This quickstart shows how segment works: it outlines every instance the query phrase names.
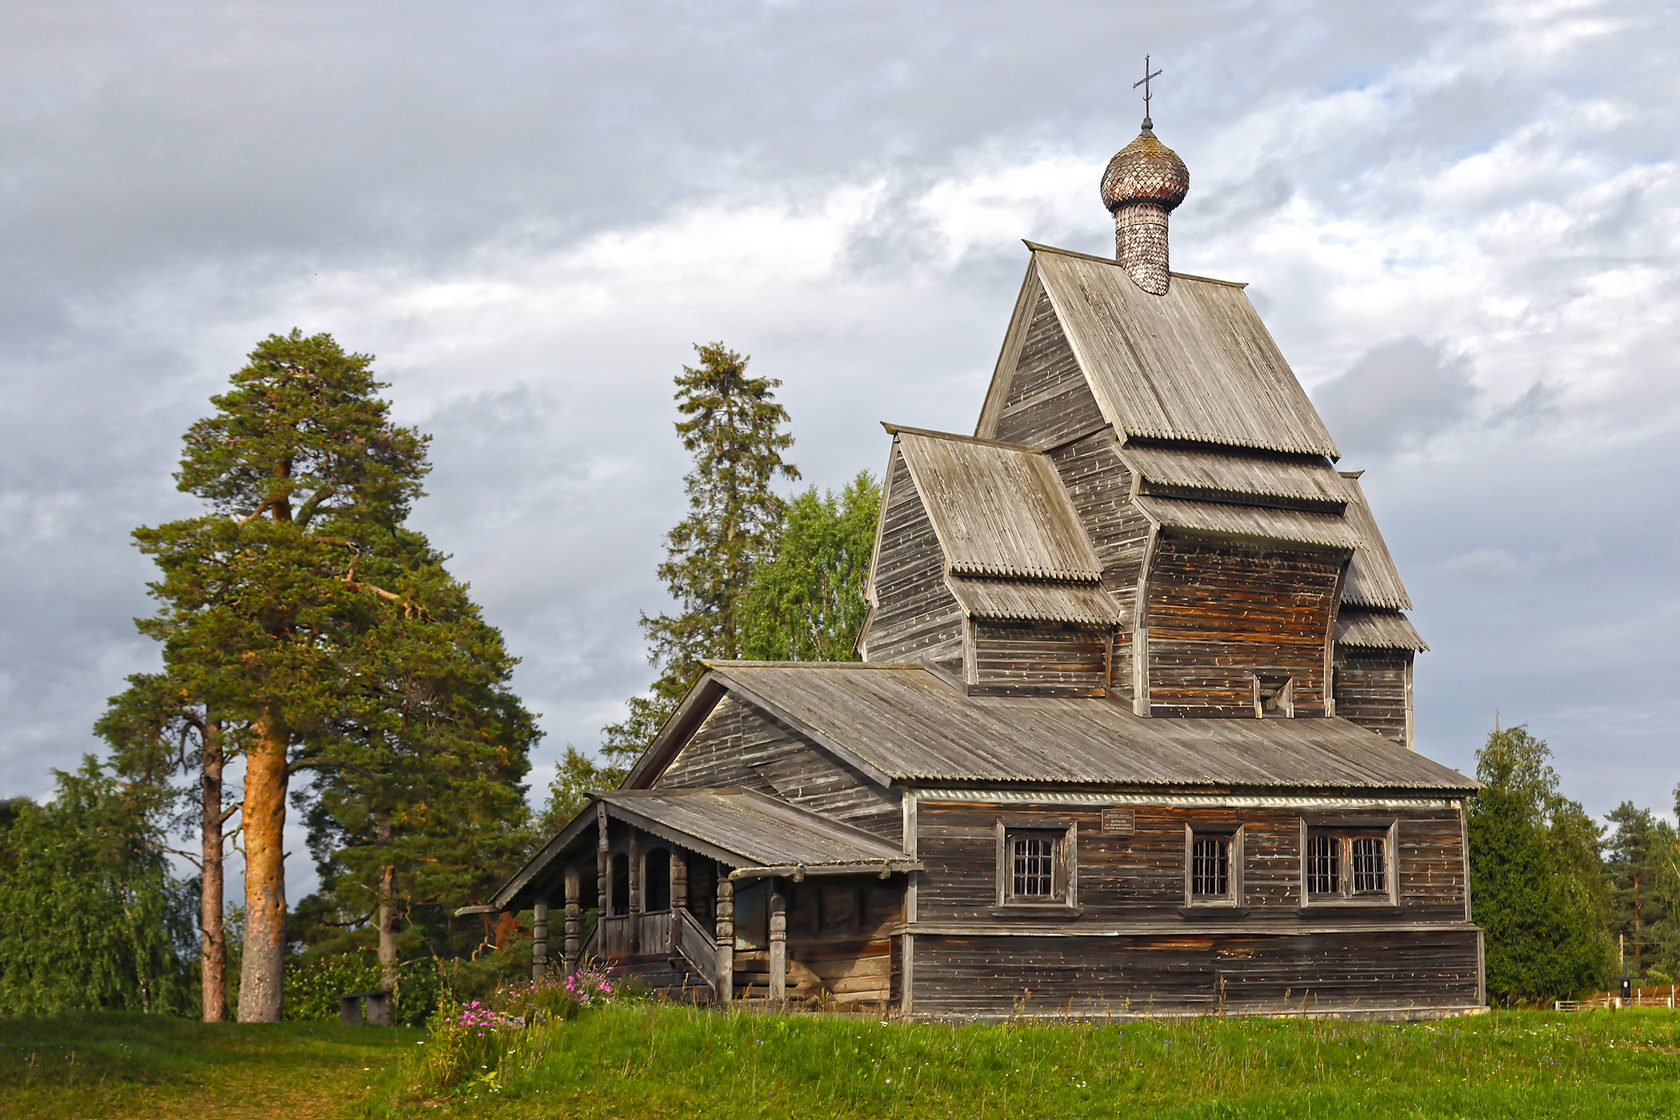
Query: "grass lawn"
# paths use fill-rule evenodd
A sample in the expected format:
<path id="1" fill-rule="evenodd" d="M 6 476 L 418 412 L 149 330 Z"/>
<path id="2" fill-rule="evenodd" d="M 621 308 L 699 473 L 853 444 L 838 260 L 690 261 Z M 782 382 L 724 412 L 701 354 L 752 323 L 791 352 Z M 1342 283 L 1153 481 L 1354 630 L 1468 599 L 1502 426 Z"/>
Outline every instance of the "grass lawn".
<path id="1" fill-rule="evenodd" d="M 356 1109 L 379 1071 L 414 1047 L 424 1033 L 414 1029 L 373 1029 L 314 1023 L 246 1025 L 210 1024 L 158 1016 L 106 1013 L 37 1020 L 0 1019 L 0 1116 L 12 1120 L 80 1120 L 84 1118 L 189 1118 L 199 1120 L 342 1118 Z"/>
<path id="2" fill-rule="evenodd" d="M 1014 1024 L 955 1026 L 738 1012 L 715 1014 L 662 1004 L 624 1003 L 590 1010 L 576 1020 L 519 1036 L 528 1061 L 444 1096 L 417 1097 L 408 1089 L 424 1050 L 419 1031 L 338 1027 L 334 1024 L 216 1025 L 133 1015 L 85 1015 L 45 1021 L 0 1020 L 0 1117 L 289 1118 L 401 1117 L 568 1118 L 759 1118 L 994 1117 L 1015 1120 L 1068 1117 L 1483 1117 L 1680 1117 L 1680 1014 L 1671 1012 L 1495 1013 L 1469 1019 L 1410 1024 L 1201 1019 L 1175 1022 Z"/>
<path id="3" fill-rule="evenodd" d="M 544 1053 L 525 1068 L 443 1099 L 404 1098 L 400 1071 L 390 1071 L 370 1110 L 373 1116 L 526 1117 L 862 1118 L 891 1117 L 1037 1118 L 1094 1117 L 1501 1117 L 1680 1117 L 1680 1014 L 1664 1011 L 1577 1014 L 1521 1012 L 1419 1024 L 1200 1019 L 1174 1022 L 961 1026 L 735 1013 L 719 1015 L 673 1007 L 629 1004 L 601 1008 L 554 1029 Z"/>

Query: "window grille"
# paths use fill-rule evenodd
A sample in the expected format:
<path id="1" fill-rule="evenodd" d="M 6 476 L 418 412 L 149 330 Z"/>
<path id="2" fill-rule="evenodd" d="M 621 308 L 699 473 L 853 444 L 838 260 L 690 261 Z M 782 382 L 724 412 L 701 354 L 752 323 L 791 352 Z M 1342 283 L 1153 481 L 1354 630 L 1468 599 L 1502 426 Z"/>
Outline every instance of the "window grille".
<path id="1" fill-rule="evenodd" d="M 1192 845 L 1191 895 L 1198 898 L 1224 898 L 1230 896 L 1230 863 L 1231 837 L 1223 835 L 1194 837 Z"/>
<path id="2" fill-rule="evenodd" d="M 1054 873 L 1056 852 L 1056 838 L 1048 836 L 1017 835 L 1012 837 L 1011 851 L 1012 871 L 1012 896 L 1018 898 L 1052 898 L 1055 893 Z"/>
<path id="3" fill-rule="evenodd" d="M 1309 894 L 1339 894 L 1341 890 L 1341 838 L 1333 835 L 1316 833 L 1309 836 L 1307 858 L 1307 881 Z"/>
<path id="4" fill-rule="evenodd" d="M 1353 837 L 1351 845 L 1352 885 L 1354 893 L 1385 893 L 1387 889 L 1384 846 L 1384 838 L 1376 836 Z"/>

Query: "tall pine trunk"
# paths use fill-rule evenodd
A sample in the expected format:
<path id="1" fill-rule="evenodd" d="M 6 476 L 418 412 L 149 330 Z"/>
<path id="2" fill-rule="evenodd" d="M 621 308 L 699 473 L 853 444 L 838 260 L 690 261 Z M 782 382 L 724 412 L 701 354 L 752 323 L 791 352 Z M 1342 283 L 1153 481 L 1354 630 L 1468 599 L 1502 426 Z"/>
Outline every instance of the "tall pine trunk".
<path id="1" fill-rule="evenodd" d="M 254 721 L 252 741 L 248 750 L 243 815 L 246 862 L 245 880 L 246 920 L 239 997 L 239 1022 L 274 1022 L 280 1019 L 283 987 L 285 895 L 283 834 L 287 785 L 286 740 L 270 719 Z"/>
<path id="2" fill-rule="evenodd" d="M 227 951 L 224 923 L 224 841 L 223 774 L 225 759 L 218 722 L 207 713 L 202 732 L 201 805 L 202 882 L 201 889 L 201 977 L 202 1017 L 204 1022 L 221 1022 L 226 1020 L 226 973 Z"/>
<path id="3" fill-rule="evenodd" d="M 399 971 L 395 938 L 396 917 L 395 866 L 387 862 L 381 869 L 378 898 L 378 957 L 381 973 L 380 986 L 387 991 L 395 990 L 399 977 Z M 388 849 L 392 838 L 392 829 L 388 820 L 381 819 L 378 826 L 378 838 L 382 846 Z"/>

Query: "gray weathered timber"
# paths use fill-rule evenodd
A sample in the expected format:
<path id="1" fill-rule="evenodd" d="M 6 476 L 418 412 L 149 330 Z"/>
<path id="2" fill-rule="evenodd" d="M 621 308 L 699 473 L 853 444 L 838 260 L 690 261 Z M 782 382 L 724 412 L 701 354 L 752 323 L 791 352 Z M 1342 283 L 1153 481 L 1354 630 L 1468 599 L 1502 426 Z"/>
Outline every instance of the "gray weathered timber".
<path id="1" fill-rule="evenodd" d="M 1447 1014 L 1479 1008 L 1479 930 L 1457 929 L 1298 934 L 1181 934 L 1134 937 L 1084 938 L 916 935 L 916 1010 L 933 1016 L 996 1017 L 1024 1013 L 1110 1016 L 1233 1013 L 1407 1017 Z"/>
<path id="2" fill-rule="evenodd" d="M 1342 558 L 1326 554 L 1236 549 L 1195 541 L 1161 540 L 1153 555 L 1147 601 L 1149 698 L 1153 715 L 1253 718 L 1255 673 L 1280 671 L 1291 678 L 1296 717 L 1323 716 L 1327 692 L 1325 643 L 1335 609 Z M 1309 725 L 1317 721 L 1298 719 L 1278 722 Z"/>
<path id="3" fill-rule="evenodd" d="M 1145 493 L 1216 500 L 1246 499 L 1263 504 L 1267 502 L 1289 503 L 1333 513 L 1343 512 L 1349 500 L 1349 484 L 1323 456 L 1288 456 L 1218 448 L 1154 445 L 1130 442 L 1121 454 L 1141 479 Z"/>
<path id="4" fill-rule="evenodd" d="M 1411 610 L 1413 605 L 1371 511 L 1358 479 L 1361 472 L 1348 472 L 1343 475 L 1350 489 L 1350 498 L 1345 516 L 1359 538 L 1359 546 L 1351 559 L 1342 602 L 1353 606 L 1394 610 Z"/>
<path id="5" fill-rule="evenodd" d="M 883 499 L 882 528 L 873 559 L 868 591 L 872 609 L 859 645 L 868 660 L 924 659 L 934 663 L 961 662 L 964 614 L 945 582 L 946 563 L 927 511 L 895 439 L 890 457 Z"/>
<path id="6" fill-rule="evenodd" d="M 974 694 L 1096 697 L 1105 695 L 1109 674 L 1109 636 L 1107 631 L 1035 622 L 978 622 L 974 624 L 974 658 L 968 681 Z"/>
<path id="7" fill-rule="evenodd" d="M 1109 422 L 1129 436 L 1255 448 L 1339 458 L 1338 449 L 1244 292 L 1237 285 L 1176 274 L 1168 293 L 1154 297 L 1137 289 L 1116 262 L 1034 245 L 1033 261 L 1073 352 Z"/>
<path id="8" fill-rule="evenodd" d="M 1344 604 L 1337 617 L 1334 640 L 1337 646 L 1367 650 L 1403 650 L 1417 652 L 1425 651 L 1429 648 L 1410 621 L 1397 611 L 1366 610 L 1348 606 L 1344 594 Z"/>
<path id="9" fill-rule="evenodd" d="M 1003 394 L 1003 404 L 992 428 L 981 433 L 989 438 L 1048 447 L 1107 424 L 1072 351 L 1048 297 L 1033 276 L 1036 297 L 1022 347 Z"/>
<path id="10" fill-rule="evenodd" d="M 1370 650 L 1338 646 L 1335 662 L 1335 694 L 1337 714 L 1400 745 L 1410 747 L 1412 740 L 1412 693 L 1413 651 L 1404 649 Z"/>
<path id="11" fill-rule="evenodd" d="M 898 799 L 769 714 L 734 696 L 724 694 L 667 765 L 656 774 L 626 785 L 656 784 L 661 788 L 695 788 L 742 787 L 770 795 L 833 820 L 862 828 L 894 844 L 900 843 L 901 818 Z"/>
<path id="12" fill-rule="evenodd" d="M 1361 540 L 1354 526 L 1341 514 L 1267 508 L 1260 506 L 1140 495 L 1136 500 L 1141 511 L 1156 525 L 1183 533 L 1275 544 L 1292 544 L 1348 553 L 1360 546 Z"/>
<path id="13" fill-rule="evenodd" d="M 957 436 L 890 427 L 931 520 L 951 573 L 1097 583 L 1101 569 L 1051 463 L 1040 451 Z"/>
<path id="14" fill-rule="evenodd" d="M 1107 630 L 1124 622 L 1124 612 L 1115 600 L 1100 585 L 1092 583 L 1063 583 L 1038 580 L 1001 580 L 950 576 L 947 584 L 968 617 L 993 621 L 1011 621 L 1082 624 Z"/>
<path id="15" fill-rule="evenodd" d="M 1474 780 L 1390 743 L 1346 721 L 1334 718 L 1177 720 L 1139 718 L 1118 704 L 1066 698 L 975 696 L 917 665 L 717 662 L 707 675 L 723 688 L 739 687 L 797 715 L 794 728 L 817 744 L 829 744 L 899 782 L 1036 782 L 1056 785 L 1173 786 L 1225 789 L 1247 788 L 1468 791 L 1477 788 Z"/>

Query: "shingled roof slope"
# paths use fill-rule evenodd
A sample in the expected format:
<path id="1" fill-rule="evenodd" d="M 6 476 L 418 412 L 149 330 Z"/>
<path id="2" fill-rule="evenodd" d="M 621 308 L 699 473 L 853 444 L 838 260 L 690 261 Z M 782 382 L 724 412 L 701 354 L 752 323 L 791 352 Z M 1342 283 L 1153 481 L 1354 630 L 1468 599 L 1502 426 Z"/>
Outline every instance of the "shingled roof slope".
<path id="1" fill-rule="evenodd" d="M 965 437 L 890 426 L 953 572 L 966 575 L 1095 582 L 1101 576 L 1099 562 L 1052 464 L 1037 450 Z"/>
<path id="2" fill-rule="evenodd" d="M 945 581 L 967 616 L 989 620 L 1061 622 L 1107 628 L 1124 622 L 1123 613 L 1112 597 L 1099 585 L 1017 580 L 974 579 L 954 576 Z"/>
<path id="3" fill-rule="evenodd" d="M 1336 645 L 1368 649 L 1425 651 L 1429 648 L 1413 625 L 1404 615 L 1397 612 L 1380 610 L 1374 611 L 1345 607 L 1338 613 L 1335 630 Z"/>
<path id="4" fill-rule="evenodd" d="M 1360 546 L 1354 553 L 1344 584 L 1342 603 L 1355 606 L 1409 611 L 1413 606 L 1393 559 L 1372 514 L 1358 479 L 1361 472 L 1350 472 L 1343 475 L 1348 485 L 1350 499 L 1344 516 L 1360 538 Z"/>
<path id="5" fill-rule="evenodd" d="M 1347 482 L 1325 458 L 1289 459 L 1256 453 L 1221 449 L 1133 444 L 1127 444 L 1119 454 L 1142 479 L 1144 492 L 1172 492 L 1202 496 L 1229 495 L 1261 500 L 1271 499 L 1303 503 L 1339 512 L 1349 500 Z"/>
<path id="6" fill-rule="evenodd" d="M 1240 286 L 1176 273 L 1164 296 L 1142 292 L 1117 262 L 1029 243 L 1037 272 L 1106 418 L 1129 436 L 1189 441 L 1339 457 L 1334 441 Z"/>
<path id="7" fill-rule="evenodd" d="M 1102 699 L 970 696 L 921 666 L 876 664 L 710 662 L 710 679 L 806 733 L 869 772 L 911 783 L 1016 783 L 1221 789 L 1246 788 L 1424 791 L 1462 791 L 1475 788 L 1475 781 L 1339 718 L 1151 720 Z"/>
<path id="8" fill-rule="evenodd" d="M 1207 501 L 1175 499 L 1140 495 L 1135 501 L 1144 514 L 1163 527 L 1191 533 L 1288 544 L 1298 544 L 1334 550 L 1355 550 L 1362 541 L 1353 524 L 1340 513 L 1326 513 Z"/>
<path id="9" fill-rule="evenodd" d="M 890 863 L 904 860 L 902 849 L 876 836 L 752 790 L 732 788 L 623 790 L 599 793 L 597 798 L 620 811 L 620 815 L 683 837 L 692 838 L 737 858 L 735 866 L 799 864 L 808 867 Z"/>

